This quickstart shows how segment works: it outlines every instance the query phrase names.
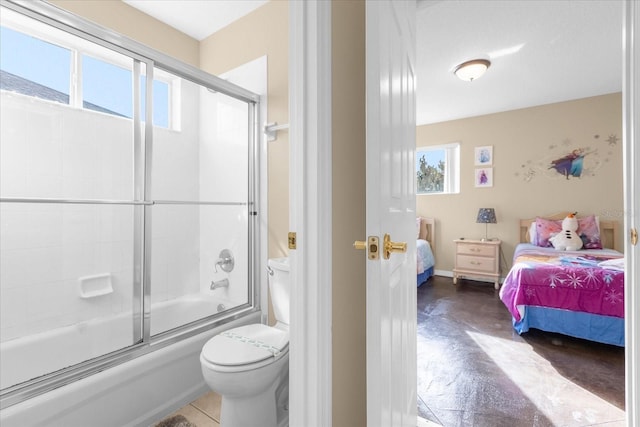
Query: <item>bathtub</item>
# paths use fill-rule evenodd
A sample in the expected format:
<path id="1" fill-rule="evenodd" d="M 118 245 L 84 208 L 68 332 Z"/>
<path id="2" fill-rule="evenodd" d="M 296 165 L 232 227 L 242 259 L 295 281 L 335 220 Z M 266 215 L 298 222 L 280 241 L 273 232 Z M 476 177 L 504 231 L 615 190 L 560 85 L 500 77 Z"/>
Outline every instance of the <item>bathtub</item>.
<path id="1" fill-rule="evenodd" d="M 50 426 L 80 427 L 91 426 L 147 426 L 208 391 L 201 374 L 199 354 L 204 343 L 211 337 L 226 329 L 246 324 L 260 322 L 260 312 L 253 312 L 241 318 L 151 352 L 4 409 L 0 410 L 0 423 L 3 427 Z M 29 379 L 50 371 L 51 367 L 66 366 L 87 360 L 114 348 L 123 347 L 131 343 L 131 316 L 120 315 L 109 319 L 98 319 L 36 335 L 9 341 L 0 345 L 0 359 L 3 383 L 8 385 Z M 192 321 L 222 303 L 219 298 L 189 296 L 152 306 L 152 334 Z M 109 344 L 95 338 L 109 334 Z"/>

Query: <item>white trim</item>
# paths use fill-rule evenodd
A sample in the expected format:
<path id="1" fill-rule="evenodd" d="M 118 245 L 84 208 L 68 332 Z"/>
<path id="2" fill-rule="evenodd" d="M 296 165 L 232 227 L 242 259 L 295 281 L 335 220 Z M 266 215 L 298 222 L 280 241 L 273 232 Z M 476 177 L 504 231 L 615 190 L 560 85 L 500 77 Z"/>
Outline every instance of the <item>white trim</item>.
<path id="1" fill-rule="evenodd" d="M 297 249 L 290 251 L 292 288 L 291 292 L 289 424 L 293 427 L 332 426 L 332 347 L 331 330 L 332 312 L 331 213 L 331 184 L 331 2 L 319 1 L 300 2 L 292 0 L 289 4 L 289 62 L 290 100 L 289 104 L 290 126 L 290 231 L 297 232 Z"/>
<path id="2" fill-rule="evenodd" d="M 638 367 L 640 356 L 640 293 L 636 285 L 640 279 L 640 245 L 633 246 L 630 241 L 628 230 L 634 227 L 640 230 L 640 199 L 638 195 L 640 180 L 640 129 L 638 125 L 638 115 L 640 111 L 640 86 L 638 73 L 640 69 L 640 7 L 636 1 L 625 1 L 624 5 L 623 96 L 623 126 L 625 213 L 624 217 L 625 237 L 625 347 L 626 373 L 625 377 L 626 403 L 626 426 L 640 426 L 640 415 L 638 405 L 640 398 L 640 371 Z"/>

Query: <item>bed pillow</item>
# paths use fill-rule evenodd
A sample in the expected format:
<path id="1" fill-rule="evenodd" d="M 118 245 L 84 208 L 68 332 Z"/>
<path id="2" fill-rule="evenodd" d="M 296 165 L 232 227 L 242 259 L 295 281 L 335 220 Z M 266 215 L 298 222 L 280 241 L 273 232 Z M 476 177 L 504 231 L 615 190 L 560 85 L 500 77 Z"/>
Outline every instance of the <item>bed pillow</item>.
<path id="1" fill-rule="evenodd" d="M 552 245 L 549 241 L 549 239 L 562 230 L 561 221 L 551 220 L 546 219 L 537 217 L 535 222 L 536 226 L 536 234 L 537 238 L 536 245 L 542 247 L 552 247 Z"/>
<path id="2" fill-rule="evenodd" d="M 600 235 L 599 220 L 593 215 L 592 215 L 578 219 L 579 227 L 577 233 L 583 241 L 583 249 L 601 249 L 603 248 Z"/>
<path id="3" fill-rule="evenodd" d="M 577 219 L 579 225 L 577 233 L 583 241 L 583 249 L 602 249 L 598 219 L 593 215 Z M 552 236 L 562 231 L 562 220 L 550 220 L 538 217 L 535 222 L 536 226 L 536 232 L 537 240 L 536 245 L 542 247 L 553 247 L 549 240 Z"/>

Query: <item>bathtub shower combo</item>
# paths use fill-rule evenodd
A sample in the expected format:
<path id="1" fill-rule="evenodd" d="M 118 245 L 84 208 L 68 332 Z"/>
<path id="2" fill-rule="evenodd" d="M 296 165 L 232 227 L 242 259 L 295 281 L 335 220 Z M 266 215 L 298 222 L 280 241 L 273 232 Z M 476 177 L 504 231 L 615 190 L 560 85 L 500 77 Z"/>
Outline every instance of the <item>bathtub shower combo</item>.
<path id="1" fill-rule="evenodd" d="M 199 354 L 205 341 L 221 331 L 242 324 L 261 323 L 261 294 L 263 247 L 260 243 L 258 172 L 259 168 L 258 95 L 44 3 L 34 2 L 15 3 L 1 0 L 2 64 L 0 163 L 0 321 L 0 422 L 3 426 L 56 425 L 148 425 L 174 408 L 208 391 L 200 370 Z"/>

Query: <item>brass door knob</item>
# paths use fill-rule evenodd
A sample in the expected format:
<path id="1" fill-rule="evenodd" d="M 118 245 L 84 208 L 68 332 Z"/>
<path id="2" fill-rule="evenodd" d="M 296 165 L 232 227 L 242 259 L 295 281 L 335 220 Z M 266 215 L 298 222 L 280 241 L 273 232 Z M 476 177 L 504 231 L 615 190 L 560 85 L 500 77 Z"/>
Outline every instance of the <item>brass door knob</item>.
<path id="1" fill-rule="evenodd" d="M 384 239 L 384 250 L 383 255 L 384 259 L 389 259 L 391 253 L 396 252 L 405 253 L 407 249 L 407 242 L 392 242 L 389 234 L 385 234 Z"/>

